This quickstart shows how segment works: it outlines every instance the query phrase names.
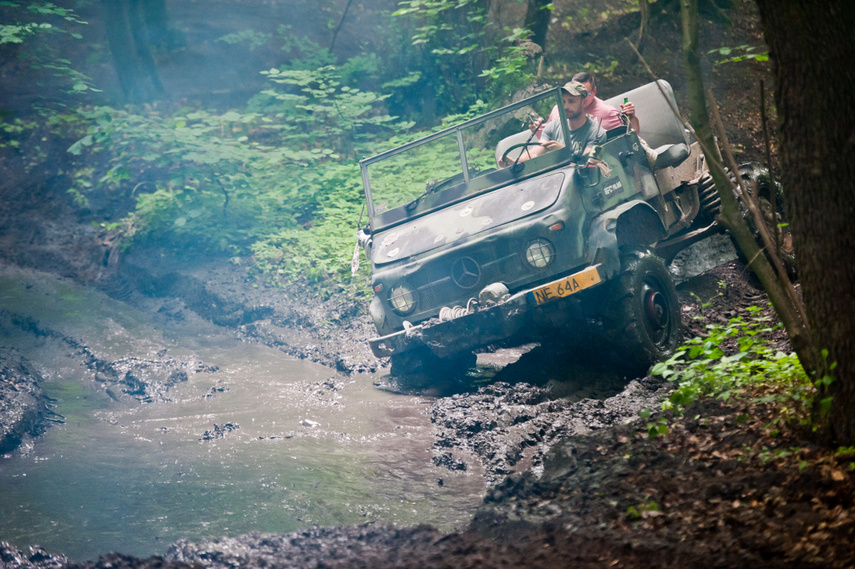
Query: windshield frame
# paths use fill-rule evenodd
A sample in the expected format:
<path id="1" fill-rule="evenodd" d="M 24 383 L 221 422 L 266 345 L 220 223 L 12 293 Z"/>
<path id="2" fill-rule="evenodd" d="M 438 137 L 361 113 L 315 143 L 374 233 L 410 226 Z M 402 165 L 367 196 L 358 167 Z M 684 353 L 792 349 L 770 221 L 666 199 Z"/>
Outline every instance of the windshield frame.
<path id="1" fill-rule="evenodd" d="M 472 178 L 463 133 L 474 127 L 537 103 L 551 99 L 558 108 L 565 144 L 569 133 L 563 104 L 562 89 L 557 87 L 548 89 L 520 101 L 492 111 L 360 161 L 361 172 L 370 223 L 373 231 L 387 228 L 465 199 L 549 170 L 570 161 L 572 155 L 564 149 L 555 150 L 531 160 L 519 163 L 515 168 L 498 168 Z M 456 140 L 459 163 L 458 174 L 439 183 L 440 187 L 460 175 L 461 180 L 440 191 L 433 193 L 428 189 L 422 195 L 407 203 L 388 209 L 377 211 L 371 186 L 370 167 L 401 154 L 453 135 Z"/>

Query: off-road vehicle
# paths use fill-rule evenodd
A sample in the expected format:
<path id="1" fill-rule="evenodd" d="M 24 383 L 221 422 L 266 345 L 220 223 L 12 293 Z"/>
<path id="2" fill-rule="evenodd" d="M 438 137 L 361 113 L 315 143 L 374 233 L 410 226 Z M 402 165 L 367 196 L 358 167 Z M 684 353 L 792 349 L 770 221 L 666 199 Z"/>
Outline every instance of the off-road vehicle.
<path id="1" fill-rule="evenodd" d="M 614 105 L 628 97 L 635 104 L 642 136 L 651 150 L 646 153 L 636 132 L 627 127 L 610 130 L 596 157 L 578 156 L 566 147 L 523 162 L 515 160 L 539 139 L 527 127 L 530 116 L 547 116 L 556 105 L 567 137 L 567 125 L 560 88 L 555 88 L 360 162 L 370 223 L 365 230 L 364 250 L 371 263 L 371 286 L 375 294 L 369 308 L 379 335 L 369 341 L 376 357 L 391 357 L 393 375 L 410 376 L 426 371 L 440 374 L 448 362 L 473 361 L 473 349 L 550 338 L 595 334 L 602 337 L 628 373 L 643 373 L 653 361 L 669 356 L 681 340 L 680 305 L 666 263 L 683 247 L 717 229 L 714 217 L 719 202 L 700 152 L 670 108 L 676 107 L 670 84 L 660 80 L 606 101 Z"/>

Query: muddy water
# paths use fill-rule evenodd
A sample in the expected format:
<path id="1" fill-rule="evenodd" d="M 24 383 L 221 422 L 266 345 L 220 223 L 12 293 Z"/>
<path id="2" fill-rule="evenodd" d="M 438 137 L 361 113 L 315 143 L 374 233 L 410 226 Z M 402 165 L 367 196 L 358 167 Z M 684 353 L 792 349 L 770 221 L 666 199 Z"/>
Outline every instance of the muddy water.
<path id="1" fill-rule="evenodd" d="M 325 367 L 289 358 L 274 349 L 243 343 L 225 331 L 193 317 L 191 311 L 159 310 L 155 302 L 142 311 L 49 275 L 8 270 L 0 274 L 0 344 L 14 347 L 46 377 L 43 386 L 65 421 L 20 450 L 0 458 L 0 538 L 21 548 L 35 544 L 82 561 L 112 550 L 141 556 L 162 553 L 173 540 L 232 536 L 252 531 L 289 532 L 303 528 L 375 521 L 403 525 L 427 522 L 447 531 L 465 524 L 486 489 L 479 471 L 451 472 L 431 462 L 431 426 L 425 412 L 431 399 L 385 392 L 374 386 L 372 376 L 338 376 Z M 143 404 L 96 380 L 96 373 L 84 364 L 73 342 L 84 345 L 101 359 L 113 361 L 128 357 L 182 363 L 188 378 L 170 387 L 157 402 Z"/>

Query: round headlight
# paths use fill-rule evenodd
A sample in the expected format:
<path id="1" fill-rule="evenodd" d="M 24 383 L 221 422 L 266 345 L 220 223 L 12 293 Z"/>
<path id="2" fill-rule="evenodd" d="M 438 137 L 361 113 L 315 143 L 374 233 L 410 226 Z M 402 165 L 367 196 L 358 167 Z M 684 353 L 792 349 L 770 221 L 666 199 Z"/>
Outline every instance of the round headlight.
<path id="1" fill-rule="evenodd" d="M 555 256 L 555 251 L 554 247 L 548 240 L 540 238 L 533 239 L 526 249 L 525 254 L 526 261 L 532 266 L 536 268 L 541 269 L 549 265 L 553 260 Z"/>
<path id="2" fill-rule="evenodd" d="M 404 315 L 413 311 L 416 305 L 417 297 L 416 291 L 408 285 L 402 284 L 391 288 L 388 298 L 394 312 L 400 315 Z"/>

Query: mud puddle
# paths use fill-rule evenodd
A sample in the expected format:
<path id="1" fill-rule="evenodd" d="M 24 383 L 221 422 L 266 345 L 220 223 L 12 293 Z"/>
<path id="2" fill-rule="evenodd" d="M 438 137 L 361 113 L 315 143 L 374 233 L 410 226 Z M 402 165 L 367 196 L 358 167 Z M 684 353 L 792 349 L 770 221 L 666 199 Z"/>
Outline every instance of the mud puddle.
<path id="1" fill-rule="evenodd" d="M 169 310 L 140 310 L 47 274 L 8 269 L 0 277 L 0 343 L 12 347 L 36 367 L 44 379 L 42 387 L 65 422 L 0 459 L 0 536 L 20 548 L 36 544 L 76 560 L 92 559 L 111 550 L 142 556 L 163 553 L 169 544 L 180 539 L 200 540 L 257 531 L 283 533 L 319 526 L 348 525 L 372 521 L 406 526 L 424 522 L 449 531 L 466 525 L 484 495 L 484 478 L 475 460 L 468 470 L 452 472 L 430 461 L 434 430 L 427 412 L 433 398 L 377 389 L 370 374 L 338 375 L 326 367 L 287 356 L 278 350 L 239 340 L 232 334 L 171 305 Z"/>

